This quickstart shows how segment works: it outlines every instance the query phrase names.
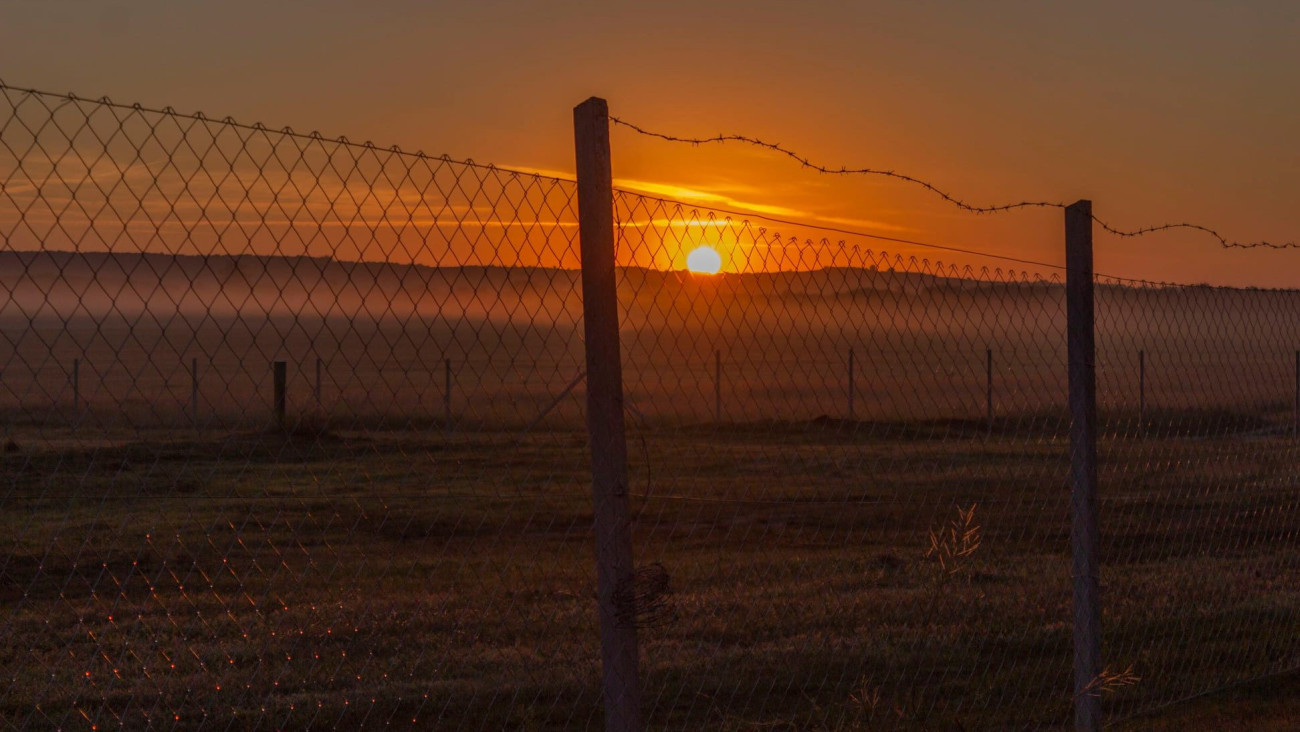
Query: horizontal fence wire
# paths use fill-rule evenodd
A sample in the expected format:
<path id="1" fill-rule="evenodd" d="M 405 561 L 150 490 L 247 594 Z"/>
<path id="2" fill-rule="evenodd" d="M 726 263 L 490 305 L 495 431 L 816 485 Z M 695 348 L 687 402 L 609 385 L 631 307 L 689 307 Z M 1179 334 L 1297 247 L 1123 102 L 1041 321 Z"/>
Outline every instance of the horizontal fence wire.
<path id="1" fill-rule="evenodd" d="M 600 719 L 598 654 L 590 572 L 590 509 L 580 376 L 583 372 L 575 188 L 572 182 L 262 127 L 3 87 L 0 91 L 0 511 L 0 666 L 0 728 L 286 728 L 587 726 Z"/>

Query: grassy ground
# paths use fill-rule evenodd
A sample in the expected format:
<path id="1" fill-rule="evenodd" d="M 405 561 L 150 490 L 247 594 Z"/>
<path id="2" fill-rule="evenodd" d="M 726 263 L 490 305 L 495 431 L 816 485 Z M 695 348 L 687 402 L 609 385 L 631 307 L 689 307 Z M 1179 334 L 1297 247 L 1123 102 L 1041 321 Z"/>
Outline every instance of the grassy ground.
<path id="1" fill-rule="evenodd" d="M 170 435 L 87 441 L 84 435 L 13 435 L 18 448 L 0 460 L 0 669 L 0 726 L 345 727 L 393 725 L 479 729 L 558 729 L 602 726 L 586 442 L 583 433 L 457 435 L 335 432 Z M 1045 424 L 999 424 L 991 437 L 976 424 L 951 423 L 910 430 L 822 421 L 633 432 L 630 447 L 635 546 L 639 564 L 660 563 L 670 578 L 669 613 L 641 631 L 644 707 L 653 727 L 698 729 L 1012 728 L 1066 725 L 1070 712 L 1070 606 L 1065 441 L 1039 437 Z M 1295 445 L 1283 437 L 1188 439 L 1189 432 L 1103 444 L 1102 498 L 1106 661 L 1117 676 L 1102 692 L 1108 713 L 1122 718 L 1234 681 L 1293 667 L 1300 661 L 1300 538 L 1296 533 Z"/>
<path id="2" fill-rule="evenodd" d="M 1120 729 L 1147 730 L 1154 732 L 1170 732 L 1186 730 L 1219 730 L 1223 732 L 1283 732 L 1296 729 L 1300 722 L 1300 670 L 1240 685 L 1126 720 L 1117 725 Z"/>

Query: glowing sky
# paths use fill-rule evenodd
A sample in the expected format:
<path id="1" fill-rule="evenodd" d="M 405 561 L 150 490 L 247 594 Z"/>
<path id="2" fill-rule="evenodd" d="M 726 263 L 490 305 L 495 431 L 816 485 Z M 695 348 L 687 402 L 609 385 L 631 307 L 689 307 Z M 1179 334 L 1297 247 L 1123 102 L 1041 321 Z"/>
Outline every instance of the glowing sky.
<path id="1" fill-rule="evenodd" d="M 1300 240 L 1300 4 L 1285 1 L 1017 2 L 625 2 L 593 1 L 435 3 L 407 1 L 177 2 L 165 0 L 7 0 L 0 25 L 0 77 L 9 83 L 258 121 L 534 170 L 572 171 L 571 107 L 592 94 L 609 99 L 612 113 L 656 129 L 693 137 L 736 132 L 780 142 L 826 164 L 897 169 L 930 180 L 977 203 L 1091 197 L 1097 214 L 1124 228 L 1187 219 L 1215 227 L 1236 240 Z M 1061 213 L 1053 210 L 974 218 L 898 182 L 822 177 L 770 153 L 739 147 L 676 147 L 614 130 L 614 175 L 629 187 L 899 237 L 1060 262 Z M 1222 252 L 1210 238 L 1180 233 L 1135 241 L 1097 237 L 1097 270 L 1154 279 L 1300 286 L 1300 252 Z"/>

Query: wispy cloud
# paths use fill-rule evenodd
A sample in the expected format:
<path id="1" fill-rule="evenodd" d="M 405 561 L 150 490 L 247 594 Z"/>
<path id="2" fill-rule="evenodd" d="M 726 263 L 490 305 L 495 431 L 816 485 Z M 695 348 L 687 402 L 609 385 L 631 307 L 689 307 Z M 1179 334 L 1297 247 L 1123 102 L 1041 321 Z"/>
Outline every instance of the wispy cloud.
<path id="1" fill-rule="evenodd" d="M 879 220 L 826 215 L 794 207 L 757 203 L 737 196 L 737 194 L 759 194 L 763 190 L 754 185 L 734 183 L 692 187 L 626 178 L 615 178 L 614 182 L 615 188 L 711 207 L 736 210 L 780 218 L 803 220 L 812 225 L 819 224 L 860 228 L 878 231 L 901 232 L 916 231 L 912 228 Z M 573 173 L 562 171 L 521 166 L 509 166 L 513 170 L 552 177 L 571 178 Z"/>

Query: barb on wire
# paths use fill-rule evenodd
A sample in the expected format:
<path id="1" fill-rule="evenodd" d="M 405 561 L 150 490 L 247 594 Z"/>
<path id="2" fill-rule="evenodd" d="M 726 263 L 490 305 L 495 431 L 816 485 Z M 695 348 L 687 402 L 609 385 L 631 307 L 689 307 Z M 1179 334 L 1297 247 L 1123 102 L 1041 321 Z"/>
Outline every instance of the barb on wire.
<path id="1" fill-rule="evenodd" d="M 919 186 L 958 208 L 971 213 L 981 214 L 996 213 L 1027 208 L 1066 208 L 1068 204 L 1058 201 L 1030 200 L 985 206 L 972 204 L 942 189 L 926 180 L 892 170 L 867 167 L 852 168 L 845 166 L 836 168 L 815 163 L 809 158 L 778 143 L 773 143 L 745 135 L 721 134 L 705 138 L 688 138 L 648 130 L 638 125 L 611 115 L 610 122 L 642 135 L 667 141 L 696 145 L 712 143 L 738 142 L 770 150 L 795 160 L 803 167 L 828 175 L 860 175 L 886 177 Z M 1250 249 L 1254 248 L 1287 249 L 1300 248 L 1300 243 L 1294 242 L 1276 243 L 1263 240 L 1252 242 L 1240 242 L 1231 240 L 1213 228 L 1193 223 L 1171 223 L 1128 230 L 1120 229 L 1093 215 L 1092 220 L 1106 232 L 1124 238 L 1132 238 L 1177 229 L 1188 229 L 1206 234 L 1216 239 L 1222 248 Z"/>
<path id="2" fill-rule="evenodd" d="M 971 204 L 939 188 L 930 182 L 893 170 L 870 168 L 829 167 L 815 163 L 808 158 L 777 143 L 772 143 L 744 135 L 719 135 L 708 138 L 684 138 L 651 131 L 611 115 L 610 122 L 628 128 L 640 134 L 668 141 L 697 145 L 709 143 L 740 142 L 767 149 L 784 155 L 798 162 L 802 166 L 823 174 L 840 175 L 868 175 L 892 178 L 920 186 L 960 209 L 974 213 L 993 213 L 1023 208 L 1065 208 L 1066 204 L 1060 202 L 1024 200 L 1019 202 L 985 206 Z"/>

